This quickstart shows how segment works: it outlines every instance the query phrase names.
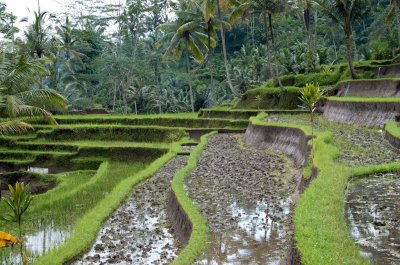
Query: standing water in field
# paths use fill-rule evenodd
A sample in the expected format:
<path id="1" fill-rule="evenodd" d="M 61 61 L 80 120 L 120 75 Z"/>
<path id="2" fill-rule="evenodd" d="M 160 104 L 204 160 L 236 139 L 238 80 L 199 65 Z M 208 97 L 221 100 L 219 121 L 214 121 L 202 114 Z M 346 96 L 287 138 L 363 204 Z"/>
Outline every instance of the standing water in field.
<path id="1" fill-rule="evenodd" d="M 170 190 L 170 182 L 177 171 L 185 166 L 187 160 L 187 156 L 177 156 L 151 178 L 133 189 L 131 195 L 111 216 L 105 223 L 103 227 L 100 231 L 94 244 L 90 251 L 78 260 L 76 264 L 158 264 L 168 264 L 176 257 L 179 247 L 174 238 L 172 229 L 167 216 L 166 210 L 167 196 Z"/>
<path id="2" fill-rule="evenodd" d="M 210 236 L 206 252 L 195 264 L 279 264 L 287 259 L 293 232 L 291 217 L 292 201 L 291 196 L 294 191 L 296 170 L 289 170 L 289 161 L 285 157 L 246 147 L 240 146 L 240 135 L 223 134 L 210 137 L 208 144 L 200 157 L 198 166 L 188 178 L 186 184 L 189 195 L 194 201 L 206 219 L 210 230 Z"/>
<path id="3" fill-rule="evenodd" d="M 24 251 L 30 258 L 31 262 L 33 258 L 38 257 L 47 253 L 51 250 L 60 245 L 72 234 L 72 229 L 64 227 L 63 229 L 56 227 L 52 224 L 46 226 L 42 229 L 37 232 L 25 235 L 23 240 L 24 242 Z M 19 246 L 14 246 L 13 248 L 1 249 L 2 252 L 0 256 L 0 264 L 22 264 L 20 258 L 20 250 Z"/>
<path id="4" fill-rule="evenodd" d="M 385 264 L 389 265 L 400 264 L 400 173 L 395 174 L 390 173 L 386 174 L 378 174 L 366 177 L 355 178 L 350 182 L 347 190 L 346 211 L 348 220 L 351 226 L 351 233 L 357 244 L 361 247 L 363 255 L 369 257 L 373 264 Z"/>

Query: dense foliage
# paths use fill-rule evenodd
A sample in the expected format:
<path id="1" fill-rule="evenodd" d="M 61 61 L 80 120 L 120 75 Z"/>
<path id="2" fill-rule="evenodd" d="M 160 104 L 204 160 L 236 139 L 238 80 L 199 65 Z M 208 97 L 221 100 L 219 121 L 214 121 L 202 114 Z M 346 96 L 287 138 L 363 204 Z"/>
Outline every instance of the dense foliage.
<path id="1" fill-rule="evenodd" d="M 69 110 L 80 110 L 88 108 L 103 108 L 118 113 L 157 113 L 191 111 L 229 101 L 244 94 L 248 89 L 253 88 L 270 79 L 283 90 L 285 85 L 280 78 L 283 74 L 328 73 L 334 63 L 348 63 L 352 77 L 356 78 L 357 74 L 353 67 L 352 60 L 378 60 L 395 58 L 399 51 L 400 31 L 399 0 L 351 0 L 175 0 L 125 0 L 114 6 L 105 0 L 88 1 L 68 0 L 62 14 L 51 14 L 45 11 L 47 6 L 40 6 L 34 13 L 34 20 L 26 23 L 26 27 L 16 28 L 19 18 L 15 17 L 5 4 L 0 4 L 1 53 L 10 61 L 22 58 L 34 65 L 40 64 L 46 74 L 35 75 L 39 82 L 24 82 L 31 90 L 40 88 L 44 91 L 56 91 L 69 101 Z"/>

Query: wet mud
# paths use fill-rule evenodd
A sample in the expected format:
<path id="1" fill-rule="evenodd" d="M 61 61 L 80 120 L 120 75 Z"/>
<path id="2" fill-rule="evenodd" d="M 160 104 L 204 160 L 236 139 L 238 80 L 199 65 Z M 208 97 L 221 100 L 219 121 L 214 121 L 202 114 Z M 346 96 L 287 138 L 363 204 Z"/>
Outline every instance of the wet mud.
<path id="1" fill-rule="evenodd" d="M 141 184 L 133 190 L 131 195 L 111 216 L 106 222 L 100 231 L 96 240 L 90 251 L 82 256 L 74 264 L 169 264 L 176 256 L 180 247 L 174 238 L 173 231 L 167 217 L 166 210 L 167 197 L 170 190 L 170 182 L 177 171 L 186 165 L 188 156 L 177 156 L 166 165 L 150 179 Z"/>
<path id="2" fill-rule="evenodd" d="M 346 194 L 346 213 L 348 221 L 351 227 L 351 233 L 356 242 L 360 247 L 363 255 L 369 258 L 373 264 L 387 264 L 389 265 L 400 264 L 400 173 L 394 174 L 378 174 L 366 177 L 358 178 L 354 178 L 349 184 Z"/>
<path id="3" fill-rule="evenodd" d="M 293 204 L 291 195 L 293 194 L 296 185 L 294 180 L 296 173 L 292 166 L 290 161 L 281 155 L 248 147 L 243 144 L 243 135 L 219 134 L 211 137 L 199 160 L 198 167 L 187 177 L 186 186 L 189 195 L 194 201 L 207 221 L 210 231 L 210 236 L 207 250 L 195 264 L 276 264 L 283 263 L 287 258 L 290 249 L 293 232 L 291 217 Z"/>
<path id="4" fill-rule="evenodd" d="M 316 116 L 315 126 L 318 131 L 330 131 L 333 135 L 332 140 L 334 145 L 341 149 L 338 158 L 338 162 L 350 166 L 356 166 L 375 165 L 385 163 L 397 162 L 400 161 L 400 151 L 391 145 L 385 138 L 385 134 L 383 130 L 376 128 L 367 128 L 359 126 L 354 126 L 327 121 L 320 116 Z M 266 121 L 271 122 L 294 123 L 310 126 L 310 119 L 308 115 L 298 115 L 295 117 L 281 115 L 283 116 L 270 116 L 266 118 Z"/>

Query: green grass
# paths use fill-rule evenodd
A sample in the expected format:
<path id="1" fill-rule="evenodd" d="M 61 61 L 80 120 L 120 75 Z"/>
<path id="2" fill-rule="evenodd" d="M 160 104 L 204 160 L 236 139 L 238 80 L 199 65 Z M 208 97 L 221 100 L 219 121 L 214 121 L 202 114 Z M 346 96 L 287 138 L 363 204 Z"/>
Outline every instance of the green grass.
<path id="1" fill-rule="evenodd" d="M 399 123 L 397 122 L 387 122 L 385 125 L 385 131 L 395 137 L 400 139 L 400 130 Z"/>
<path id="2" fill-rule="evenodd" d="M 318 73 L 300 74 L 294 75 L 296 74 L 285 75 L 281 77 L 281 81 L 284 86 L 288 86 L 303 87 L 308 83 L 314 82 L 320 84 L 320 86 L 328 86 L 337 85 L 335 84 L 345 77 L 345 73 L 347 69 L 347 65 L 345 64 L 334 65 L 331 72 L 327 73 L 321 73 L 323 72 Z M 279 85 L 271 79 L 266 84 L 266 86 L 271 86 L 276 87 Z"/>
<path id="3" fill-rule="evenodd" d="M 376 103 L 398 103 L 400 102 L 400 98 L 398 97 L 353 97 L 328 97 L 328 100 L 334 101 L 345 102 L 357 102 Z"/>
<path id="4" fill-rule="evenodd" d="M 188 217 L 192 225 L 192 233 L 188 243 L 184 249 L 180 252 L 178 256 L 171 264 L 176 265 L 187 265 L 191 264 L 202 254 L 206 247 L 208 235 L 208 228 L 205 220 L 197 208 L 193 203 L 186 193 L 184 186 L 185 179 L 197 166 L 198 160 L 207 143 L 208 138 L 216 133 L 212 132 L 202 136 L 201 141 L 191 153 L 187 166 L 178 172 L 174 177 L 172 183 L 172 189 L 180 205 Z"/>
<path id="5" fill-rule="evenodd" d="M 254 110 L 263 109 L 297 109 L 301 104 L 299 97 L 303 88 L 296 87 L 286 87 L 284 91 L 279 88 L 267 87 L 262 87 L 260 88 L 252 89 L 247 91 L 241 98 L 239 102 L 235 105 L 234 109 L 256 109 Z"/>
<path id="6" fill-rule="evenodd" d="M 45 132 L 41 131 L 38 132 L 38 138 L 40 138 L 58 141 L 71 141 L 83 140 L 106 141 L 122 141 L 145 142 L 170 142 L 179 140 L 187 135 L 184 129 L 176 128 L 172 128 L 156 126 L 138 126 L 116 125 L 61 125 L 54 128 L 50 131 Z"/>
<path id="7" fill-rule="evenodd" d="M 165 164 L 175 156 L 177 152 L 177 146 L 171 151 L 154 161 L 147 167 L 139 172 L 132 171 L 128 169 L 129 165 L 125 165 L 125 169 L 120 169 L 121 165 L 103 164 L 98 173 L 99 174 L 108 172 L 109 168 L 113 168 L 124 171 L 123 172 L 126 177 L 121 180 L 106 193 L 102 193 L 102 196 L 94 207 L 88 210 L 82 217 L 78 219 L 74 228 L 74 232 L 70 238 L 62 245 L 58 248 L 51 251 L 49 254 L 42 256 L 36 260 L 35 264 L 62 264 L 89 248 L 96 237 L 99 229 L 104 221 L 120 204 L 130 193 L 133 187 L 151 176 L 155 173 Z M 108 178 L 113 176 L 105 174 Z M 112 175 L 121 173 L 115 172 Z M 83 185 L 91 185 L 86 183 Z"/>
<path id="8" fill-rule="evenodd" d="M 74 119 L 78 118 L 83 120 L 86 119 L 100 118 L 101 119 L 124 119 L 128 118 L 133 119 L 148 119 L 155 118 L 153 119 L 164 118 L 177 118 L 192 119 L 197 117 L 197 113 L 167 113 L 165 114 L 148 114 L 136 115 L 132 114 L 128 115 L 120 114 L 113 114 L 107 115 L 101 114 L 79 115 L 55 115 L 56 120 L 57 119 Z"/>

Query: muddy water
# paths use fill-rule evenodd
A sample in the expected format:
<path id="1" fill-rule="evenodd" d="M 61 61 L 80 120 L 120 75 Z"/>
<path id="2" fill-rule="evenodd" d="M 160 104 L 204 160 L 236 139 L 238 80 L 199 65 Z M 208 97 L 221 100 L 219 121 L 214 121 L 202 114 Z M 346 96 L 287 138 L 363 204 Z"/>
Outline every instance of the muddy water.
<path id="1" fill-rule="evenodd" d="M 131 195 L 122 205 L 106 222 L 100 232 L 92 248 L 74 264 L 168 264 L 175 258 L 179 249 L 179 246 L 174 239 L 173 232 L 167 218 L 166 209 L 167 196 L 170 189 L 170 182 L 177 171 L 185 166 L 188 158 L 187 156 L 177 156 L 160 170 L 156 175 L 134 189 Z"/>
<path id="2" fill-rule="evenodd" d="M 285 158 L 278 155 L 243 147 L 241 143 L 242 135 L 219 134 L 211 137 L 207 146 L 201 155 L 198 166 L 188 178 L 186 184 L 188 193 L 207 220 L 211 234 L 208 244 L 208 249 L 197 262 L 197 264 L 279 264 L 285 260 L 293 233 L 291 218 L 292 203 L 291 198 L 295 186 L 294 179 L 296 171 L 291 169 L 289 161 Z"/>
<path id="3" fill-rule="evenodd" d="M 348 220 L 351 226 L 351 232 L 353 237 L 362 250 L 362 254 L 370 258 L 373 264 L 400 264 L 400 173 L 395 174 L 378 174 L 363 178 L 355 178 L 350 182 L 347 190 L 346 211 Z"/>

